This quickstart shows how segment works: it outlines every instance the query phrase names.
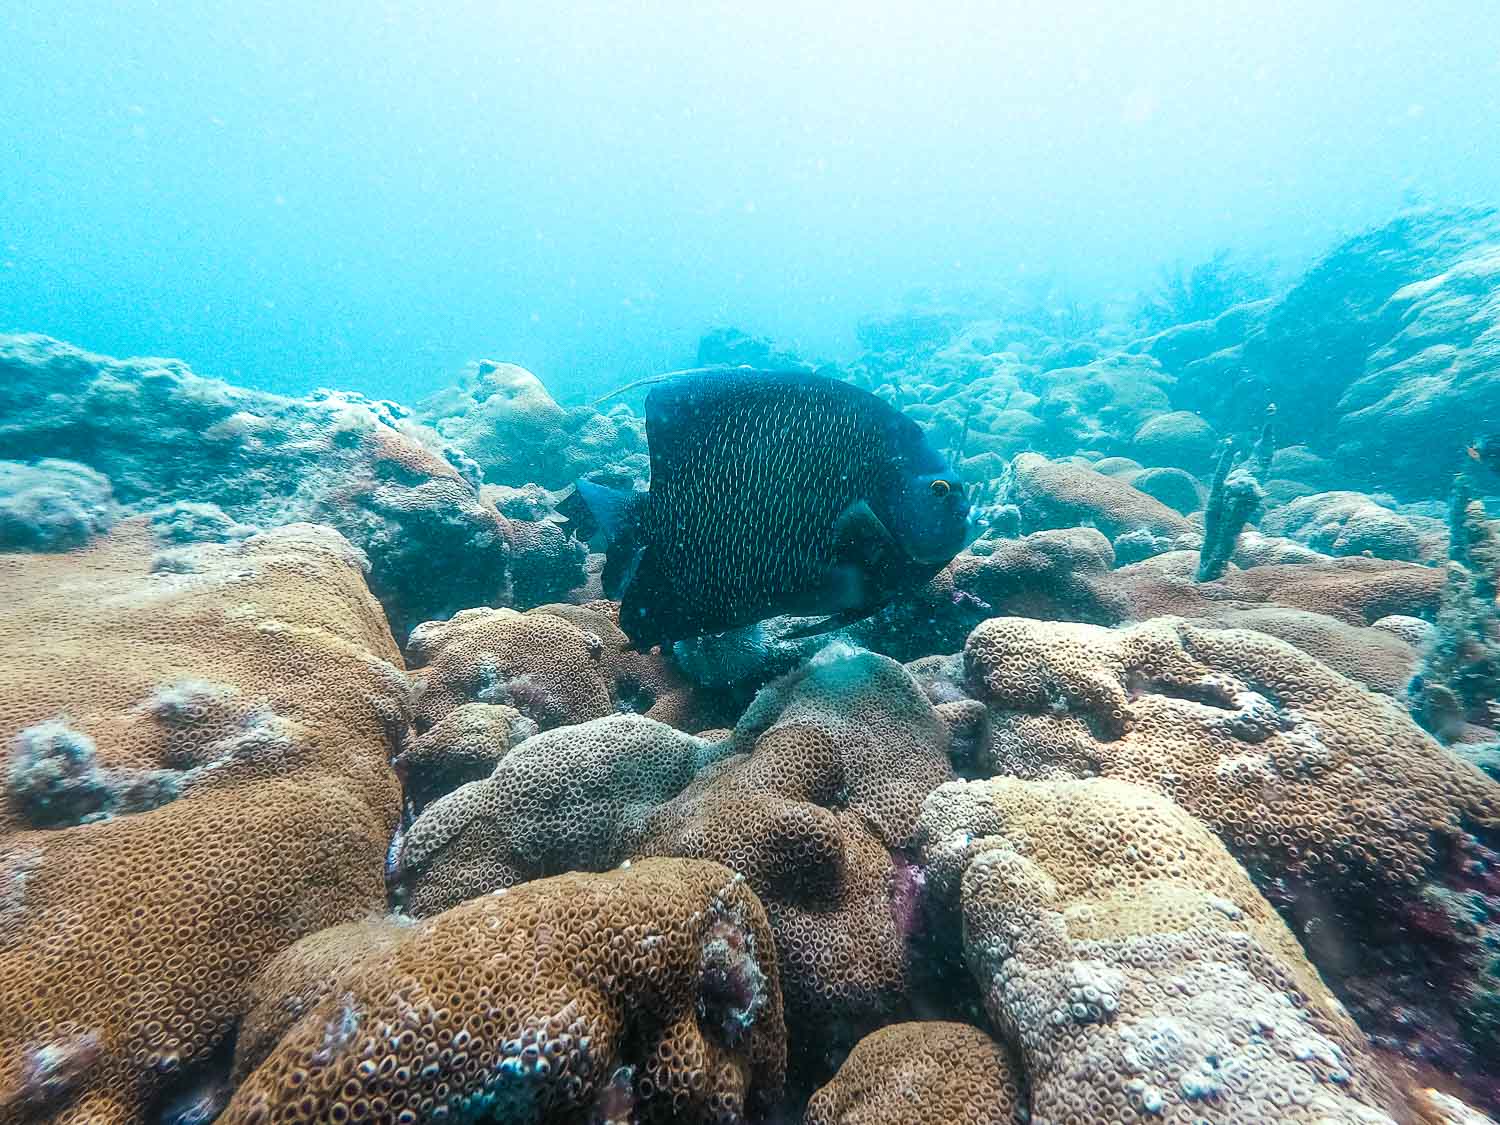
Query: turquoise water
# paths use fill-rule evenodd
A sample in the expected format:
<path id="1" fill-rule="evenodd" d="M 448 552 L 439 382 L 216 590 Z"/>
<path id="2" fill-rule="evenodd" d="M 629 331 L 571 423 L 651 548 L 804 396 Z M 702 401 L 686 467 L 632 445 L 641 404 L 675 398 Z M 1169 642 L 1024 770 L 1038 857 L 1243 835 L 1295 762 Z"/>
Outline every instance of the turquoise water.
<path id="1" fill-rule="evenodd" d="M 1222 248 L 1289 272 L 1345 234 L 1386 218 L 1406 199 L 1486 203 L 1499 179 L 1500 13 L 1478 3 L 1060 4 L 831 5 L 403 3 L 20 3 L 0 15 L 0 248 L 0 329 L 45 332 L 103 353 L 178 355 L 203 372 L 262 388 L 301 392 L 324 384 L 412 400 L 451 380 L 461 365 L 479 355 L 522 362 L 566 395 L 683 364 L 705 326 L 726 321 L 823 358 L 851 358 L 856 320 L 927 292 L 948 300 L 996 292 L 1127 303 L 1167 266 L 1197 263 Z"/>

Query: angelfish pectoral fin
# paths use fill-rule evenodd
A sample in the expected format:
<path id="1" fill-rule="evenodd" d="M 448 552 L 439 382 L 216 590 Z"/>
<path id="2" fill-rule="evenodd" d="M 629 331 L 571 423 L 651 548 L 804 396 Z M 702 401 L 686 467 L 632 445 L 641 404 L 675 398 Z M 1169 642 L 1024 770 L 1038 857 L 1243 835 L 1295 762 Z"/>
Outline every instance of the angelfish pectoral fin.
<path id="1" fill-rule="evenodd" d="M 834 558 L 838 564 L 858 566 L 867 571 L 873 570 L 895 547 L 894 538 L 866 501 L 861 500 L 847 506 L 835 522 Z"/>
<path id="2" fill-rule="evenodd" d="M 876 606 L 852 608 L 831 616 L 806 622 L 781 634 L 783 639 L 794 640 L 815 636 L 835 631 L 858 622 L 868 617 L 881 607 Z"/>

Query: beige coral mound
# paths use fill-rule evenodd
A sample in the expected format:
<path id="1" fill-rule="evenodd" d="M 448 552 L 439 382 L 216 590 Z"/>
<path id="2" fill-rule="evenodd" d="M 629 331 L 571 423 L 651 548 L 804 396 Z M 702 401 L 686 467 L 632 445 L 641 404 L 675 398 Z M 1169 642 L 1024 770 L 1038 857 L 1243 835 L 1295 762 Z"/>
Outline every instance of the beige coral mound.
<path id="1" fill-rule="evenodd" d="M 1212 619 L 1193 623 L 1207 627 L 1247 629 L 1278 638 L 1292 644 L 1335 671 L 1391 698 L 1402 696 L 1417 666 L 1419 647 L 1389 628 L 1355 625 L 1311 611 L 1267 606 L 1252 609 L 1219 611 Z"/>
<path id="2" fill-rule="evenodd" d="M 812 1095 L 802 1125 L 1016 1125 L 1026 1104 L 1008 1051 L 979 1029 L 967 1024 L 936 1021 L 900 1023 L 883 1028 L 860 1040 L 833 1080 Z"/>
<path id="3" fill-rule="evenodd" d="M 420 923 L 316 935 L 271 964 L 257 985 L 257 1008 L 248 1016 L 259 1046 L 276 1041 L 262 1059 L 241 1058 L 250 1069 L 219 1125 L 360 1121 L 498 1120 L 518 1123 L 607 1121 L 735 1123 L 763 1115 L 781 1096 L 786 1046 L 774 948 L 765 913 L 744 882 L 718 864 L 664 859 L 605 874 L 568 874 L 477 899 Z"/>
<path id="4" fill-rule="evenodd" d="M 1146 789 L 1111 779 L 1052 782 L 1000 779 L 943 785 L 926 800 L 921 831 L 935 898 L 962 917 L 964 954 L 992 1020 L 1017 1051 L 1030 1087 L 1031 1120 L 1038 1122 L 1163 1122 L 1174 1125 L 1252 1122 L 1383 1123 L 1409 1119 L 1401 1099 L 1365 1049 L 1363 1036 L 1302 955 L 1295 939 L 1217 839 L 1171 801 Z"/>
<path id="5" fill-rule="evenodd" d="M 602 717 L 620 710 L 636 711 L 679 725 L 691 725 L 697 719 L 689 685 L 660 657 L 631 651 L 608 606 L 547 605 L 522 613 L 509 609 L 475 608 L 462 611 L 445 621 L 428 622 L 414 629 L 406 652 L 421 685 L 415 716 L 420 732 L 437 723 L 453 709 L 474 702 L 511 705 L 543 729 Z"/>
<path id="6" fill-rule="evenodd" d="M 543 732 L 511 749 L 488 777 L 463 785 L 428 806 L 403 838 L 397 856 L 397 872 L 408 890 L 404 907 L 419 917 L 450 908 L 474 895 L 574 869 L 607 870 L 633 855 L 646 819 L 658 806 L 680 793 L 706 764 L 727 752 L 726 748 L 639 715 L 615 715 Z"/>
<path id="7" fill-rule="evenodd" d="M 542 733 L 510 751 L 490 779 L 465 786 L 427 808 L 402 844 L 398 860 L 409 909 L 422 914 L 508 884 L 572 867 L 600 869 L 647 855 L 714 859 L 743 874 L 764 903 L 774 928 L 791 1026 L 808 1039 L 798 1062 L 819 1070 L 834 1033 L 856 1036 L 903 1013 L 909 992 L 906 946 L 920 880 L 909 852 L 922 797 L 951 776 L 948 729 L 909 672 L 887 658 L 835 644 L 757 697 L 729 738 L 710 742 L 639 716 L 616 716 Z"/>
<path id="8" fill-rule="evenodd" d="M 1366 625 L 1391 614 L 1430 616 L 1436 612 L 1443 587 L 1443 571 L 1418 564 L 1357 556 L 1317 562 L 1278 563 L 1228 570 L 1219 580 L 1199 583 L 1194 578 L 1198 552 L 1176 551 L 1120 568 L 1094 581 L 1096 596 L 1111 608 L 1110 620 L 1143 620 L 1160 616 L 1209 617 L 1222 610 L 1272 606 L 1316 612 L 1353 625 Z"/>
<path id="9" fill-rule="evenodd" d="M 155 556 L 144 521 L 131 521 L 84 553 L 0 557 L 6 604 L 0 622 L 0 743 L 7 796 L 0 824 L 0 1120 L 26 1110 L 62 1122 L 111 1124 L 141 1121 L 211 1059 L 235 1026 L 246 983 L 260 965 L 304 934 L 384 906 L 382 861 L 398 812 L 398 787 L 386 761 L 406 718 L 407 688 L 383 613 L 364 585 L 357 552 L 329 529 L 294 524 L 229 546 L 203 545 Z"/>
<path id="10" fill-rule="evenodd" d="M 1470 824 L 1500 823 L 1500 785 L 1439 746 L 1390 700 L 1367 691 L 1291 645 L 1252 631 L 1196 627 L 1171 618 L 1120 629 L 997 617 L 975 629 L 964 652 L 969 685 L 991 708 L 989 765 L 996 772 L 1028 777 L 1101 775 L 1136 782 L 1168 794 L 1215 831 L 1252 868 L 1306 876 L 1340 898 L 1354 891 L 1357 880 L 1414 885 L 1436 860 L 1440 842 L 1458 840 Z"/>
<path id="11" fill-rule="evenodd" d="M 1164 503 L 1117 478 L 1071 462 L 1051 461 L 1037 453 L 1023 453 L 1012 459 L 1010 498 L 1020 508 L 1023 525 L 1029 530 L 1070 527 L 1082 523 L 1092 524 L 1111 539 L 1130 531 L 1142 531 L 1165 539 L 1201 540 L 1201 529 Z"/>

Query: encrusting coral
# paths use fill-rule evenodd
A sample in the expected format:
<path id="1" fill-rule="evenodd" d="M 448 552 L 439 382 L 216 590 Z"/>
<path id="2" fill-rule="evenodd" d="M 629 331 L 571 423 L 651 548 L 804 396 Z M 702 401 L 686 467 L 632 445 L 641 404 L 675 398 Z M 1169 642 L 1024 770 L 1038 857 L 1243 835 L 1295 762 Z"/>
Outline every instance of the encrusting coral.
<path id="1" fill-rule="evenodd" d="M 1025 1104 L 1018 1071 L 1006 1048 L 972 1025 L 939 1021 L 892 1024 L 874 1032 L 856 1045 L 833 1079 L 811 1096 L 802 1125 L 1015 1125 Z"/>
<path id="2" fill-rule="evenodd" d="M 934 903 L 961 918 L 964 956 L 997 1028 L 1018 1053 L 1028 1082 L 1032 1121 L 1226 1123 L 1273 1121 L 1382 1125 L 1411 1120 L 1400 1095 L 1367 1050 L 1359 1030 L 1305 959 L 1296 940 L 1216 837 L 1168 799 L 1133 784 L 1102 779 L 1049 782 L 1009 779 L 945 784 L 925 802 L 920 830 Z"/>
<path id="3" fill-rule="evenodd" d="M 134 518 L 80 553 L 0 556 L 0 584 L 5 591 L 0 732 L 6 793 L 0 808 L 0 1120 L 99 1125 L 170 1119 L 169 1107 L 199 1099 L 215 1110 L 225 1095 L 226 1054 L 248 980 L 264 962 L 304 934 L 384 907 L 383 856 L 398 815 L 400 793 L 387 761 L 405 722 L 408 691 L 383 614 L 363 582 L 360 554 L 330 529 L 293 525 L 224 545 L 197 544 L 190 569 L 151 569 L 157 545 L 145 520 Z"/>
<path id="4" fill-rule="evenodd" d="M 782 1094 L 787 1046 L 774 947 L 765 912 L 744 881 L 717 863 L 657 859 L 607 874 L 567 874 L 478 898 L 416 924 L 374 923 L 315 935 L 273 960 L 258 980 L 235 1070 L 242 1079 L 219 1125 L 376 1121 L 492 1120 L 522 1123 L 597 1121 L 734 1123 L 762 1118 Z"/>

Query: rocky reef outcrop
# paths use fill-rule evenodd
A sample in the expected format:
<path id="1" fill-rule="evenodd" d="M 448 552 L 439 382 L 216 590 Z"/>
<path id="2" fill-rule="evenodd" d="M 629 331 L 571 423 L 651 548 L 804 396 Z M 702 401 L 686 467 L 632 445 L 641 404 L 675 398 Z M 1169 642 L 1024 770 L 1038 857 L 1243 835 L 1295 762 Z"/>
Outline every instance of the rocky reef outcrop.
<path id="1" fill-rule="evenodd" d="M 1346 241 L 1281 290 L 1215 261 L 1172 280 L 1127 323 L 1052 295 L 960 311 L 933 301 L 859 325 L 860 356 L 816 369 L 876 391 L 914 418 L 962 470 L 976 537 L 927 583 L 830 635 L 787 617 L 643 652 L 630 645 L 602 588 L 603 558 L 557 515 L 574 477 L 623 486 L 649 474 L 643 421 L 628 405 L 564 406 L 524 367 L 485 360 L 412 409 L 339 390 L 286 398 L 203 378 L 171 359 L 108 360 L 38 335 L 0 340 L 0 1033 L 0 1122 L 10 1125 L 495 1121 L 556 1125 L 1211 1122 L 1483 1125 L 1500 1107 L 1500 547 L 1492 445 L 1463 450 L 1496 405 L 1500 222 L 1492 212 L 1422 210 Z M 814 364 L 762 336 L 726 326 L 680 360 L 814 371 Z"/>

